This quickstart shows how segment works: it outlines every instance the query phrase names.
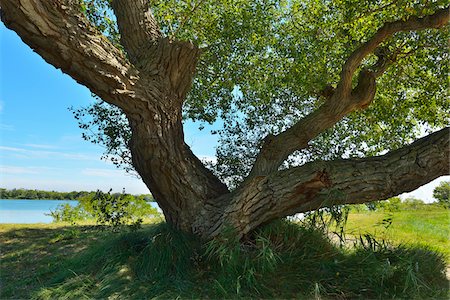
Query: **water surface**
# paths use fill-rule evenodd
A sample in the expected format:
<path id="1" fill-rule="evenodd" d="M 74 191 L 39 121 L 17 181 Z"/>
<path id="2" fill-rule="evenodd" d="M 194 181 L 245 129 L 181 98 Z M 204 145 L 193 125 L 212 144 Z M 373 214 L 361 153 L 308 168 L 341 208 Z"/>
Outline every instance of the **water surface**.
<path id="1" fill-rule="evenodd" d="M 79 202 L 75 200 L 39 200 L 17 199 L 0 199 L 0 223 L 52 223 L 52 217 L 46 215 L 57 208 L 58 205 L 67 203 L 75 207 Z"/>
<path id="2" fill-rule="evenodd" d="M 75 207 L 79 202 L 75 200 L 41 200 L 19 199 L 0 199 L 0 223 L 50 223 L 53 221 L 52 217 L 47 215 L 50 211 L 54 211 L 58 206 L 67 203 Z M 161 211 L 156 202 L 150 202 L 151 206 L 155 208 L 160 212 Z"/>

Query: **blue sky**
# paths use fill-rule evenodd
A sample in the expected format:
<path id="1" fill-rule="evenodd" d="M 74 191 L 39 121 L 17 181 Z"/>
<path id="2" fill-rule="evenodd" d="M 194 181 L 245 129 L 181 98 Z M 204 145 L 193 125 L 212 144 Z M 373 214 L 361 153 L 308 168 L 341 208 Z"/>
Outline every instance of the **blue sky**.
<path id="1" fill-rule="evenodd" d="M 120 191 L 124 188 L 130 193 L 148 193 L 146 186 L 138 179 L 127 174 L 110 163 L 100 159 L 102 148 L 84 141 L 81 137 L 81 131 L 68 108 L 72 106 L 77 107 L 86 105 L 93 101 L 88 89 L 78 84 L 72 79 L 47 63 L 20 40 L 16 34 L 8 29 L 0 21 L 0 187 L 13 188 L 27 188 L 59 191 L 109 189 Z M 207 128 L 199 132 L 197 124 L 190 122 L 185 125 L 186 141 L 199 157 L 213 157 L 215 152 L 214 148 L 217 144 L 217 137 L 210 135 Z M 450 175 L 439 179 L 411 194 L 426 201 L 432 201 L 432 190 L 442 179 L 450 180 Z"/>
<path id="2" fill-rule="evenodd" d="M 88 143 L 81 138 L 81 131 L 68 108 L 72 106 L 77 107 L 86 105 L 93 101 L 88 89 L 78 84 L 72 79 L 47 63 L 20 40 L 16 34 L 8 29 L 0 21 L 0 182 L 0 186 L 8 188 L 32 188 L 57 191 L 109 189 L 120 191 L 124 188 L 131 193 L 149 193 L 147 187 L 139 180 L 118 169 L 110 163 L 99 159 L 103 150 L 100 146 Z M 208 134 L 207 130 L 197 131 L 198 125 L 191 122 L 186 125 L 186 141 L 197 155 L 204 157 L 214 157 L 214 148 L 217 143 L 217 138 Z"/>

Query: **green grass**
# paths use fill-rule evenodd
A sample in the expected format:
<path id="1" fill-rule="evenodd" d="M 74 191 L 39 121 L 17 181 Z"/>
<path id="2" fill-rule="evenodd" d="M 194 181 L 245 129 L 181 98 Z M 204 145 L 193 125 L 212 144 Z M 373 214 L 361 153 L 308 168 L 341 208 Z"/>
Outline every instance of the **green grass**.
<path id="1" fill-rule="evenodd" d="M 384 239 L 390 241 L 395 244 L 421 245 L 431 247 L 437 251 L 444 254 L 448 263 L 450 264 L 450 210 L 440 209 L 434 210 L 409 210 L 394 212 L 380 212 L 350 213 L 346 228 L 347 235 L 358 236 L 362 234 L 369 233 L 380 239 Z M 392 222 L 387 229 L 383 226 L 382 221 L 387 218 L 391 218 Z"/>
<path id="2" fill-rule="evenodd" d="M 432 297 L 443 298 L 447 297 L 448 283 L 444 274 L 446 267 L 442 255 L 427 248 L 405 246 L 393 247 L 371 241 L 349 249 L 339 248 L 328 239 L 326 235 L 316 229 L 282 221 L 278 221 L 265 227 L 240 245 L 229 232 L 204 246 L 195 237 L 178 232 L 164 223 L 146 225 L 139 232 L 115 233 L 100 230 L 96 225 L 69 226 L 62 224 L 10 225 L 0 225 L 0 255 L 1 299 L 88 299 L 111 298 L 141 299 L 146 298 L 305 298 L 375 298 L 382 299 L 397 298 L 420 299 Z"/>

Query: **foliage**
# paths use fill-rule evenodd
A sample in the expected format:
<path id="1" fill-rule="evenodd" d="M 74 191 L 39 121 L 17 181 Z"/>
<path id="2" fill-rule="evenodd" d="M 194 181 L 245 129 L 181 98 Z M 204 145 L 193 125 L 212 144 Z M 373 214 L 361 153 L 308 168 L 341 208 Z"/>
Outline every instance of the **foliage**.
<path id="1" fill-rule="evenodd" d="M 75 224 L 80 221 L 94 219 L 100 225 L 106 225 L 110 227 L 115 231 L 119 230 L 126 225 L 131 225 L 130 229 L 136 229 L 140 228 L 144 218 L 152 215 L 155 216 L 159 215 L 158 211 L 147 202 L 144 197 L 135 197 L 124 192 L 120 194 L 112 194 L 111 190 L 107 193 L 98 191 L 93 195 L 88 195 L 81 198 L 77 206 L 74 207 L 68 204 L 59 205 L 56 210 L 48 214 L 53 217 L 54 222 L 68 222 Z"/>
<path id="2" fill-rule="evenodd" d="M 400 197 L 392 197 L 392 198 L 385 200 L 369 202 L 364 204 L 351 205 L 349 206 L 352 212 L 362 213 L 370 211 L 385 212 L 396 212 L 406 210 L 434 210 L 439 209 L 436 203 L 425 203 L 423 200 L 412 197 L 409 197 L 402 200 Z"/>
<path id="3" fill-rule="evenodd" d="M 447 208 L 450 208 L 450 181 L 442 181 L 433 191 L 433 196 L 439 203 L 440 204 Z"/>
<path id="4" fill-rule="evenodd" d="M 408 246 L 395 247 L 372 238 L 369 242 L 359 243 L 350 249 L 336 248 L 320 230 L 284 221 L 278 221 L 261 228 L 243 244 L 236 243 L 234 237 L 227 238 L 227 233 L 205 246 L 195 237 L 178 231 L 163 223 L 151 225 L 138 232 L 129 232 L 119 235 L 92 230 L 88 227 L 78 227 L 78 239 L 65 228 L 54 227 L 32 228 L 12 228 L 1 233 L 0 242 L 4 245 L 0 276 L 2 280 L 1 299 L 20 298 L 50 299 L 61 298 L 128 298 L 132 299 L 153 298 L 173 299 L 178 298 L 298 298 L 302 299 L 319 298 L 362 298 L 379 299 L 402 298 L 414 299 L 443 298 L 447 297 L 448 283 L 444 276 L 445 264 L 441 255 L 424 247 Z M 4 271 L 15 269 L 14 274 Z M 34 272 L 28 271 L 32 264 Z"/>
<path id="5" fill-rule="evenodd" d="M 101 225 L 110 225 L 115 231 L 124 225 L 129 224 L 139 227 L 142 222 L 142 217 L 151 212 L 156 213 L 156 210 L 146 203 L 138 203 L 137 201 L 133 202 L 133 198 L 124 193 L 118 195 L 111 194 L 111 191 L 104 193 L 100 191 L 97 191 L 96 195 L 87 201 L 81 201 L 82 205 L 86 211 L 90 212 L 95 218 L 97 223 Z"/>
<path id="6" fill-rule="evenodd" d="M 90 106 L 77 109 L 69 108 L 78 122 L 79 127 L 85 131 L 82 134 L 82 138 L 87 141 L 97 144 L 103 145 L 105 148 L 102 159 L 109 160 L 115 165 L 124 169 L 128 172 L 138 176 L 132 167 L 131 152 L 128 146 L 131 136 L 131 131 L 129 128 L 128 120 L 119 108 L 110 105 L 102 101 L 94 95 L 93 96 L 99 100 Z"/>
<path id="7" fill-rule="evenodd" d="M 401 202 L 403 203 L 405 207 L 412 209 L 419 209 L 425 205 L 425 203 L 421 200 L 413 197 L 409 197 L 405 199 Z"/>
<path id="8" fill-rule="evenodd" d="M 217 121 L 222 128 L 213 132 L 220 135 L 217 151 L 217 163 L 212 167 L 222 180 L 232 186 L 237 186 L 252 165 L 262 139 L 269 133 L 275 134 L 285 129 L 318 107 L 323 101 L 321 91 L 328 86 L 335 87 L 343 64 L 353 50 L 364 42 L 386 22 L 406 19 L 410 16 L 422 16 L 430 14 L 446 5 L 447 1 L 410 1 L 406 0 L 356 1 L 274 0 L 254 1 L 232 0 L 209 0 L 187 1 L 170 0 L 149 2 L 165 36 L 171 39 L 190 40 L 202 49 L 196 75 L 184 109 L 185 118 L 211 124 Z M 449 30 L 426 30 L 418 32 L 398 33 L 381 45 L 378 56 L 387 56 L 393 64 L 378 81 L 376 98 L 368 109 L 351 114 L 312 141 L 307 149 L 293 155 L 284 165 L 294 165 L 317 159 L 328 159 L 374 155 L 400 147 L 422 134 L 422 129 L 432 130 L 449 124 L 445 112 L 450 110 L 447 93 L 449 66 L 447 46 Z M 85 114 L 80 124 L 89 140 L 106 146 L 106 157 L 113 158 L 123 167 L 131 169 L 126 136 L 130 129 L 126 125 L 119 127 L 114 125 L 123 120 L 115 107 L 102 103 L 95 103 L 90 107 L 81 109 L 78 114 Z M 117 36 L 113 18 L 108 17 L 109 2 L 105 0 L 85 0 L 84 9 L 93 24 L 111 39 Z M 370 55 L 361 66 L 367 67 L 374 63 L 376 55 Z M 105 117 L 105 110 L 111 110 L 111 116 Z M 391 117 L 394 110 L 397 117 Z"/>
<path id="9" fill-rule="evenodd" d="M 71 206 L 70 204 L 66 203 L 58 205 L 55 211 L 50 211 L 49 215 L 52 217 L 54 222 L 66 222 L 70 223 L 74 225 L 77 221 L 84 220 L 90 217 L 90 215 L 79 206 Z"/>

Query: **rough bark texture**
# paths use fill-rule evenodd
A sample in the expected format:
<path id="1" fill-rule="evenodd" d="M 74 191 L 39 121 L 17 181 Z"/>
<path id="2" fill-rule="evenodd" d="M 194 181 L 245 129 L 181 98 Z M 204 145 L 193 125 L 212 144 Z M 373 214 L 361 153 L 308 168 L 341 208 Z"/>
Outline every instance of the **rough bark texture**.
<path id="1" fill-rule="evenodd" d="M 226 209 L 224 214 L 217 218 L 209 217 L 215 224 L 208 224 L 209 235 L 215 235 L 224 222 L 228 222 L 242 234 L 247 233 L 259 225 L 270 220 L 285 216 L 340 204 L 354 204 L 389 198 L 404 192 L 412 191 L 438 177 L 449 173 L 450 153 L 450 128 L 445 128 L 405 147 L 382 156 L 359 159 L 311 162 L 302 166 L 275 172 L 267 176 L 255 176 L 243 187 L 237 190 L 233 195 L 231 203 Z"/>
<path id="2" fill-rule="evenodd" d="M 412 190 L 442 175 L 449 173 L 449 128 L 445 129 L 422 139 L 411 145 L 383 156 L 356 160 L 342 160 L 327 162 L 314 162 L 284 171 L 278 171 L 279 164 L 293 151 L 306 147 L 309 141 L 354 110 L 363 109 L 372 103 L 376 90 L 376 78 L 382 74 L 364 69 L 359 72 L 358 84 L 352 89 L 351 81 L 362 60 L 371 53 L 387 38 L 396 32 L 441 27 L 448 22 L 448 8 L 429 16 L 386 24 L 370 39 L 354 51 L 343 67 L 340 81 L 336 89 L 330 89 L 326 94 L 327 101 L 318 109 L 281 134 L 267 137 L 249 177 L 240 188 L 230 193 L 224 184 L 205 168 L 184 142 L 181 113 L 182 105 L 191 84 L 199 54 L 198 48 L 191 43 L 171 40 L 163 37 L 146 1 L 113 0 L 112 5 L 116 15 L 126 56 L 90 25 L 80 10 L 78 0 L 0 0 L 2 21 L 48 62 L 87 87 L 105 101 L 121 108 L 126 115 L 132 128 L 131 149 L 134 167 L 147 185 L 165 214 L 167 221 L 183 230 L 194 232 L 206 238 L 214 237 L 227 224 L 234 226 L 240 235 L 247 233 L 261 224 L 275 218 L 337 204 L 358 203 L 383 199 Z"/>
<path id="3" fill-rule="evenodd" d="M 148 51 L 138 64 L 133 64 L 89 23 L 81 12 L 77 0 L 41 1 L 33 0 L 1 1 L 2 19 L 6 26 L 14 30 L 29 46 L 49 63 L 66 73 L 98 95 L 105 101 L 121 108 L 128 117 L 132 130 L 131 149 L 134 166 L 157 200 L 168 221 L 181 229 L 190 231 L 197 213 L 206 201 L 227 193 L 227 187 L 209 171 L 203 165 L 184 142 L 181 111 L 183 102 L 190 85 L 199 51 L 193 44 L 185 42 L 173 42 L 161 37 L 155 29 L 155 23 L 141 20 L 135 18 L 150 18 L 148 13 L 134 15 L 140 8 L 137 0 L 134 6 L 127 1 L 115 1 L 114 7 L 122 10 L 118 16 L 119 28 L 127 28 L 138 31 L 148 24 L 151 28 L 124 45 L 126 50 L 132 53 L 138 45 L 146 45 Z"/>

